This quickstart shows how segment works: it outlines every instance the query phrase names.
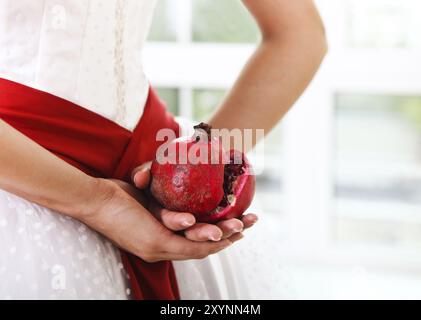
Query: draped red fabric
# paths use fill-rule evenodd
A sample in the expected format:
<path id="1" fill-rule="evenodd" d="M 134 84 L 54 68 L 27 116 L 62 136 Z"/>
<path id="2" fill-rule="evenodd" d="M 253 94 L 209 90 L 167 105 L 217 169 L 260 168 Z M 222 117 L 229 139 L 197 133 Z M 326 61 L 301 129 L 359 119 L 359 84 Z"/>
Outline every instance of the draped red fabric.
<path id="1" fill-rule="evenodd" d="M 121 179 L 130 182 L 131 171 L 137 166 L 147 161 L 154 159 L 156 150 L 162 142 L 156 142 L 156 132 L 163 128 L 170 128 L 178 135 L 179 127 L 171 115 L 167 112 L 165 107 L 154 91 L 150 89 L 143 115 L 136 127 L 132 132 L 99 115 L 73 103 L 45 92 L 37 90 L 15 82 L 0 78 L 0 118 L 37 143 L 72 165 L 93 176 L 97 177 Z M 137 257 L 122 250 L 121 253 L 124 265 L 130 277 L 133 295 L 134 299 L 180 299 L 174 270 L 171 262 L 167 261 L 155 263 L 147 263 Z"/>

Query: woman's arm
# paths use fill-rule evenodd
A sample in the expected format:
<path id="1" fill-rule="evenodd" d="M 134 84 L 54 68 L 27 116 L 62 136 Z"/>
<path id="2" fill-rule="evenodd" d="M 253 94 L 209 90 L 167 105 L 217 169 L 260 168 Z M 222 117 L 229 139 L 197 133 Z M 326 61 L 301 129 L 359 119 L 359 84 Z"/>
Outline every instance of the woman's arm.
<path id="1" fill-rule="evenodd" d="M 20 196 L 28 200 L 76 218 L 91 214 L 87 211 L 92 209 L 92 199 L 98 199 L 97 189 L 102 187 L 100 180 L 89 176 L 58 158 L 4 122 L 0 119 L 0 188 Z M 104 198 L 111 194 L 112 190 L 108 188 L 103 188 Z"/>
<path id="2" fill-rule="evenodd" d="M 123 248 L 141 257 L 146 261 L 171 260 L 200 258 L 223 249 L 235 241 L 241 238 L 241 234 L 234 235 L 228 239 L 212 242 L 199 242 L 191 241 L 174 233 L 173 230 L 182 230 L 187 227 L 181 224 L 186 217 L 192 218 L 191 214 L 185 213 L 174 214 L 161 210 L 160 214 L 168 216 L 163 225 L 156 219 L 139 203 L 134 188 L 121 181 L 116 182 L 109 180 L 93 178 L 68 164 L 34 142 L 0 119 L 0 188 L 31 201 L 82 221 L 107 237 Z"/>
<path id="3" fill-rule="evenodd" d="M 323 23 L 312 0 L 242 0 L 255 18 L 262 33 L 262 41 L 255 53 L 251 58 L 227 97 L 210 121 L 214 128 L 264 129 L 266 135 L 285 114 L 305 89 L 313 77 L 326 53 L 327 48 Z"/>

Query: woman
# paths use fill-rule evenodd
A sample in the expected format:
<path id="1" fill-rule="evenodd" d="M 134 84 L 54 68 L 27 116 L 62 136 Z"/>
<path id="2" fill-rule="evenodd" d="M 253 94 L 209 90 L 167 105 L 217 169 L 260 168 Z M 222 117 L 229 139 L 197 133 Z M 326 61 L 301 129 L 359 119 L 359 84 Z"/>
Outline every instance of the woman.
<path id="1" fill-rule="evenodd" d="M 178 265 L 178 286 L 171 260 L 201 259 L 226 248 L 242 237 L 242 231 L 258 221 L 254 214 L 245 215 L 242 220 L 233 219 L 214 225 L 196 223 L 193 214 L 167 211 L 150 202 L 131 182 L 142 190 L 149 182 L 148 166 L 134 167 L 152 160 L 158 145 L 154 137 L 160 128 L 180 129 L 178 125 L 167 113 L 146 80 L 139 59 L 156 1 L 148 0 L 72 1 L 24 0 L 20 1 L 0 0 L 0 160 L 0 298 L 99 298 L 178 299 L 180 286 L 182 298 L 192 298 L 192 288 L 205 291 L 202 296 L 212 298 L 212 284 L 199 286 L 198 282 L 209 281 L 204 268 L 186 261 Z M 322 23 L 312 0 L 243 0 L 255 18 L 262 32 L 262 41 L 228 96 L 209 122 L 215 128 L 265 129 L 268 133 L 299 96 L 315 73 L 325 53 L 326 47 Z M 183 268 L 198 269 L 200 278 L 192 284 Z M 264 100 L 265 109 L 260 108 Z"/>

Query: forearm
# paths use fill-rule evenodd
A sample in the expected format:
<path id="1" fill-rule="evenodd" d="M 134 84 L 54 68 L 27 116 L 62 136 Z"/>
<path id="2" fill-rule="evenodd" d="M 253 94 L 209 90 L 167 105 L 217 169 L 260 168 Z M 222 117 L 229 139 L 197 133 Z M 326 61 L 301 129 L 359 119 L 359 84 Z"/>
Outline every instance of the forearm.
<path id="1" fill-rule="evenodd" d="M 277 33 L 266 33 L 262 42 L 243 70 L 237 81 L 222 104 L 212 118 L 210 122 L 214 128 L 264 129 L 265 133 L 269 132 L 291 107 L 308 85 L 320 65 L 326 51 L 326 45 L 323 28 L 316 28 L 312 26 L 306 26 L 295 29 L 286 28 Z"/>
<path id="2" fill-rule="evenodd" d="M 77 217 L 85 213 L 83 210 L 89 202 L 96 198 L 94 194 L 98 188 L 98 180 L 87 175 L 49 152 L 1 120 L 0 121 L 0 189 L 13 193 L 35 203 L 48 207 L 70 216 Z"/>

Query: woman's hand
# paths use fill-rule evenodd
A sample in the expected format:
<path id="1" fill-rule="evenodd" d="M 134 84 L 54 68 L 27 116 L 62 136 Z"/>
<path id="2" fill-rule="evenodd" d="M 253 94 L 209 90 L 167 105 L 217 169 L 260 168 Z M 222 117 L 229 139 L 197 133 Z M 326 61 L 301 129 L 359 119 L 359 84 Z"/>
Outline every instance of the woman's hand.
<path id="1" fill-rule="evenodd" d="M 125 182 L 114 180 L 98 179 L 96 196 L 91 202 L 91 206 L 84 215 L 77 217 L 83 222 L 102 234 L 122 248 L 138 256 L 148 262 L 156 262 L 162 260 L 177 260 L 200 259 L 226 248 L 243 236 L 239 233 L 218 241 L 208 241 L 202 242 L 192 241 L 171 231 L 175 229 L 181 229 L 186 227 L 177 227 L 178 219 L 164 218 L 166 225 L 174 226 L 172 230 L 168 229 L 146 210 L 142 204 L 148 205 L 148 201 L 141 192 Z M 161 211 L 161 217 L 167 217 L 166 212 Z M 181 213 L 182 217 L 187 215 Z"/>
<path id="2" fill-rule="evenodd" d="M 216 224 L 197 223 L 193 214 L 185 212 L 175 212 L 162 208 L 157 202 L 150 198 L 147 208 L 169 229 L 175 231 L 182 231 L 187 239 L 195 241 L 218 241 L 222 239 L 231 239 L 231 237 L 242 238 L 242 231 L 247 228 L 251 227 L 258 219 L 255 214 L 248 214 L 243 216 L 241 220 L 237 219 L 224 220 Z M 132 178 L 134 185 L 139 189 L 145 189 L 149 186 L 150 180 L 150 161 L 137 168 L 133 171 Z"/>

